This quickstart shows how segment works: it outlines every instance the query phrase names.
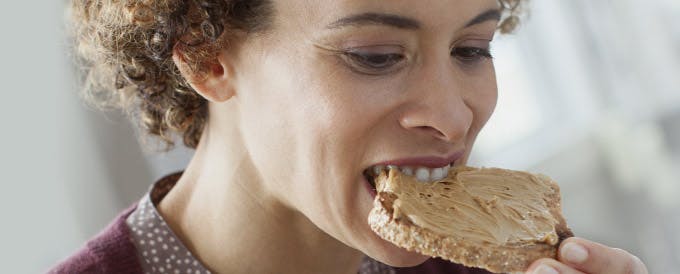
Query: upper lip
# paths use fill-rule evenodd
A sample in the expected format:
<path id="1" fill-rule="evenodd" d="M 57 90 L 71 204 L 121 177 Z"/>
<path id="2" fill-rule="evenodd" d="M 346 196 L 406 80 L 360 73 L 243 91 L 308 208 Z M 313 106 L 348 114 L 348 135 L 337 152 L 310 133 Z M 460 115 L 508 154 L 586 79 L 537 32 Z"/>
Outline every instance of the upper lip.
<path id="1" fill-rule="evenodd" d="M 464 155 L 465 151 L 462 150 L 444 157 L 438 156 L 430 156 L 416 157 L 404 158 L 384 161 L 371 165 L 376 166 L 380 165 L 385 166 L 389 165 L 400 166 L 413 166 L 418 167 L 437 168 L 446 166 L 450 164 L 452 165 Z"/>

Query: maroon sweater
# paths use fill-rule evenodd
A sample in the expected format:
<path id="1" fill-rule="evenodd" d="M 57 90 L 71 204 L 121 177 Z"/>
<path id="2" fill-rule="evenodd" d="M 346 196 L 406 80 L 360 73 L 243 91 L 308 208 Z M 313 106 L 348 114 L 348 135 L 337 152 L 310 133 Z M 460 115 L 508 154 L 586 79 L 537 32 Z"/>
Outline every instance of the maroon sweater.
<path id="1" fill-rule="evenodd" d="M 126 223 L 126 218 L 136 209 L 136 204 L 122 212 L 109 226 L 88 242 L 78 251 L 70 257 L 60 263 L 47 273 L 66 273 L 70 274 L 83 273 L 110 273 L 143 274 L 136 247 L 132 240 L 129 229 Z M 468 268 L 439 259 L 431 259 L 416 267 L 399 268 L 395 268 L 395 274 L 487 274 L 491 273 L 480 269 Z"/>

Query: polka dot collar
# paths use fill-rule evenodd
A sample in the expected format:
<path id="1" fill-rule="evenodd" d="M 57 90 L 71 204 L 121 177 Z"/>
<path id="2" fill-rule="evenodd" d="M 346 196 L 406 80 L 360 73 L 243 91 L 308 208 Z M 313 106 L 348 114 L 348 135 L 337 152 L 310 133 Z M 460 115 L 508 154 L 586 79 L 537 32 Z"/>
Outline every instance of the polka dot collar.
<path id="1" fill-rule="evenodd" d="M 142 267 L 145 273 L 209 274 L 211 272 L 198 261 L 181 242 L 178 237 L 174 234 L 157 210 L 155 206 L 172 188 L 180 174 L 174 174 L 164 178 L 153 185 L 150 192 L 142 198 L 134 212 L 125 221 L 132 232 L 132 239 L 137 248 Z"/>
<path id="2" fill-rule="evenodd" d="M 174 173 L 163 178 L 154 184 L 147 195 L 142 198 L 134 212 L 129 215 L 126 222 L 132 233 L 132 239 L 138 251 L 144 273 L 195 274 L 207 274 L 212 273 L 195 258 L 172 231 L 157 210 L 156 206 L 174 186 L 182 173 Z M 390 267 L 365 256 L 357 273 L 362 274 L 396 274 L 395 270 Z"/>

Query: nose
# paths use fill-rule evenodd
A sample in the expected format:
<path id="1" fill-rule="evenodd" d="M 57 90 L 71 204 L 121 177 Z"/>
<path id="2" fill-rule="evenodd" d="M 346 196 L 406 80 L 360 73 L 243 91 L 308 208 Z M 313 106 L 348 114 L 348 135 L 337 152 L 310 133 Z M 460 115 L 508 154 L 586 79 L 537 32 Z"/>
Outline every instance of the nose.
<path id="1" fill-rule="evenodd" d="M 423 77 L 409 90 L 410 102 L 400 116 L 399 121 L 402 127 L 411 131 L 432 136 L 437 139 L 450 143 L 456 143 L 464 140 L 473 122 L 473 111 L 464 96 L 466 91 L 464 75 L 457 75 L 450 70 L 440 69 L 436 71 L 432 70 Z"/>

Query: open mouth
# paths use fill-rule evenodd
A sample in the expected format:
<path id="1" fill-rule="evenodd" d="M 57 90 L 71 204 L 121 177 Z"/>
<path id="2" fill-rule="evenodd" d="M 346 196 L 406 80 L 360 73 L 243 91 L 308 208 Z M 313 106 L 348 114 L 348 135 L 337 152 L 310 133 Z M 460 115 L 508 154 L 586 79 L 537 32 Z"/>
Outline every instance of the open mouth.
<path id="1" fill-rule="evenodd" d="M 449 165 L 434 168 L 413 166 L 377 165 L 367 168 L 363 173 L 364 176 L 374 190 L 376 189 L 376 179 L 381 173 L 391 169 L 397 169 L 403 174 L 409 176 L 414 176 L 417 181 L 427 183 L 435 182 L 446 178 L 451 168 L 452 164 L 447 164 Z"/>
<path id="2" fill-rule="evenodd" d="M 366 169 L 363 173 L 364 178 L 367 180 L 373 191 L 377 190 L 376 189 L 376 186 L 375 181 L 377 177 L 380 174 L 376 174 L 370 169 Z"/>

